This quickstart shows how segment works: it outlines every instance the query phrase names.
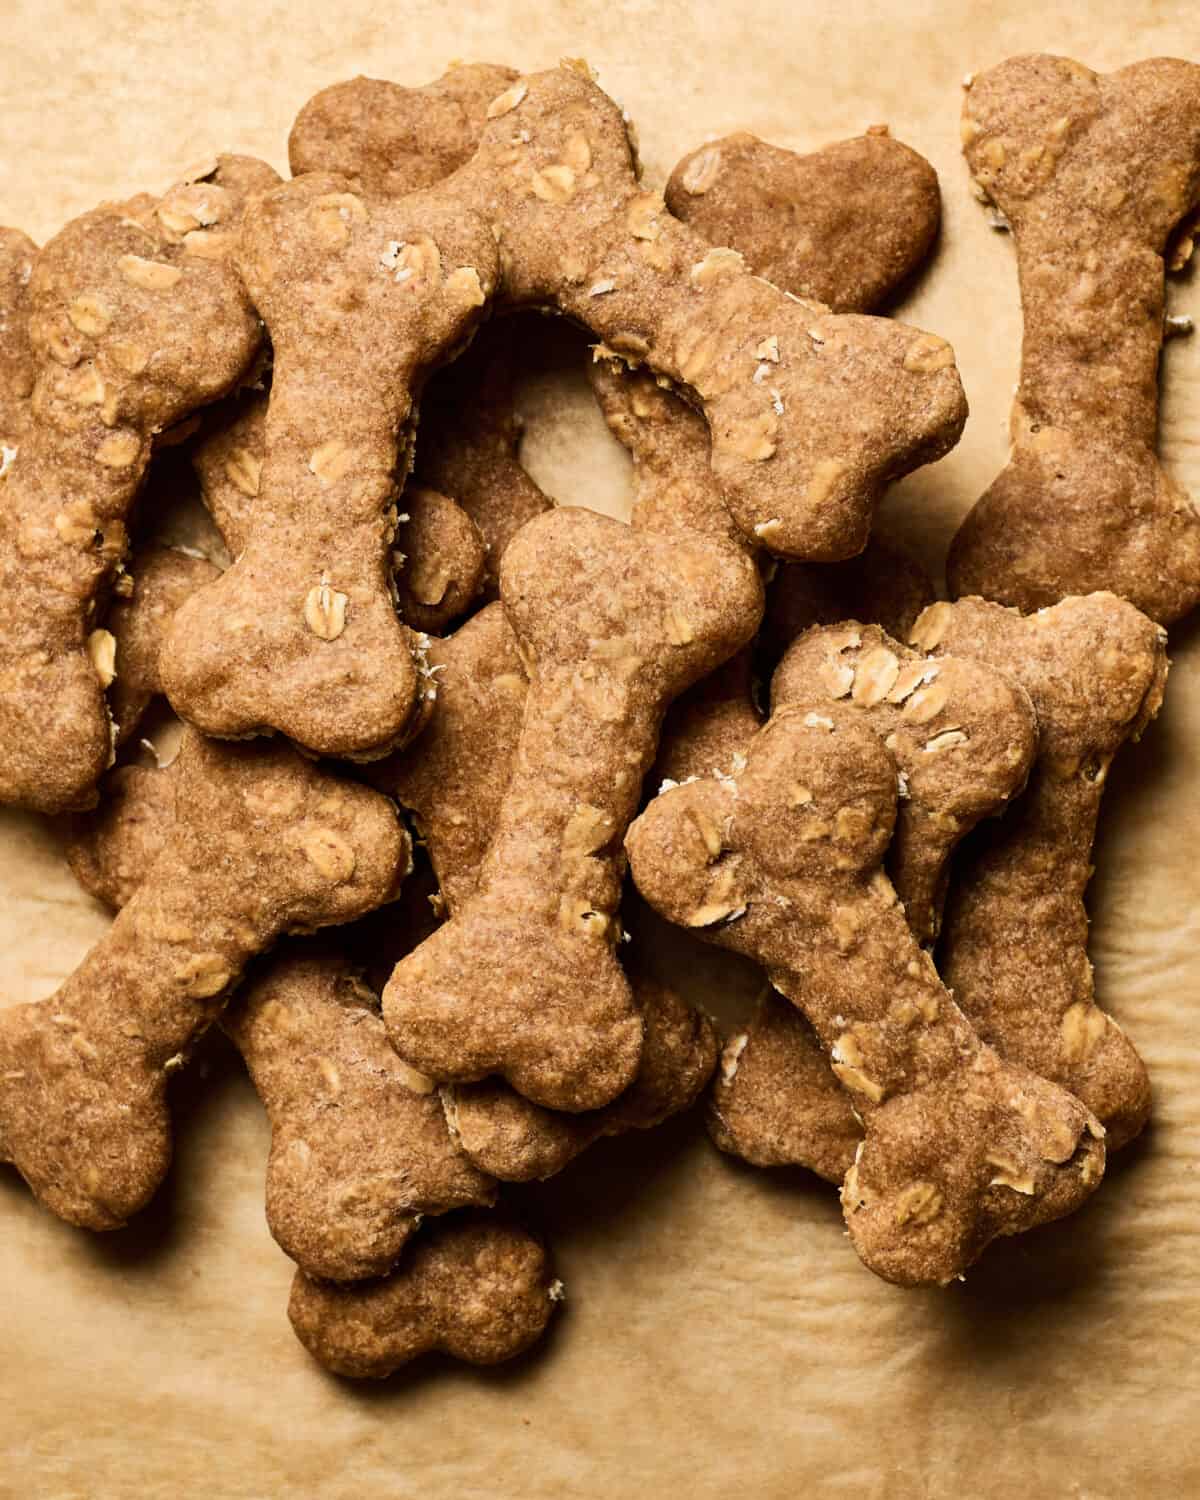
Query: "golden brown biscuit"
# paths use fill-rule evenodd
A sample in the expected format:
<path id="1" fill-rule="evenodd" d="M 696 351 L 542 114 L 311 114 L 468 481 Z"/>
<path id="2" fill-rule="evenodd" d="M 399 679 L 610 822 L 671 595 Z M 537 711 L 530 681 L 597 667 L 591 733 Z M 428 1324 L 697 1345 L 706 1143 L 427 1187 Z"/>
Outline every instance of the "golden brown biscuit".
<path id="1" fill-rule="evenodd" d="M 0 1159 L 13 1162 L 42 1203 L 70 1222 L 94 1229 L 117 1228 L 147 1203 L 162 1179 L 172 1155 L 165 1082 L 220 1013 L 245 963 L 286 931 L 303 931 L 350 920 L 389 899 L 408 865 L 409 844 L 386 798 L 320 771 L 285 746 L 224 746 L 192 735 L 180 752 L 174 820 L 163 850 L 141 888 L 76 971 L 50 999 L 0 1011 Z"/>
<path id="2" fill-rule="evenodd" d="M 314 753 L 364 759 L 384 755 L 414 733 L 427 702 L 411 639 L 397 618 L 390 587 L 391 547 L 397 522 L 395 476 L 415 395 L 428 371 L 469 337 L 497 280 L 496 246 L 486 224 L 462 207 L 421 193 L 402 200 L 367 199 L 349 191 L 343 179 L 313 173 L 263 196 L 245 219 L 237 251 L 238 267 L 273 340 L 275 364 L 264 438 L 265 454 L 245 547 L 222 579 L 193 596 L 178 613 L 161 655 L 164 686 L 176 712 L 209 734 L 235 738 L 277 729 Z"/>
<path id="3" fill-rule="evenodd" d="M 355 191 L 398 197 L 439 182 L 474 155 L 490 102 L 518 77 L 514 69 L 494 64 L 455 64 L 438 80 L 419 88 L 405 88 L 390 82 L 360 77 L 324 89 L 305 104 L 294 124 L 288 142 L 290 167 L 294 176 L 316 171 L 343 174 Z"/>
<path id="4" fill-rule="evenodd" d="M 894 826 L 897 772 L 893 756 L 854 709 L 818 699 L 780 709 L 754 740 L 741 773 L 676 787 L 657 797 L 629 830 L 626 843 L 637 888 L 662 916 L 762 963 L 772 984 L 806 1013 L 863 1120 L 867 1138 L 843 1184 L 843 1204 L 852 1241 L 867 1266 L 900 1284 L 945 1283 L 963 1272 L 997 1235 L 1016 1233 L 1070 1212 L 1090 1194 L 1104 1172 L 1103 1127 L 1068 1093 L 1000 1057 L 978 1039 L 909 930 L 881 863 Z"/>
<path id="5" fill-rule="evenodd" d="M 273 1126 L 266 1195 L 267 1222 L 278 1244 L 308 1275 L 349 1282 L 388 1273 L 426 1215 L 495 1201 L 496 1183 L 468 1160 L 451 1138 L 434 1085 L 403 1064 L 389 1044 L 374 994 L 356 979 L 348 960 L 333 952 L 311 952 L 295 946 L 271 957 L 226 1013 L 221 1024 L 241 1054 Z"/>
<path id="6" fill-rule="evenodd" d="M 0 227 L 0 469 L 6 470 L 23 435 L 29 418 L 29 399 L 33 391 L 37 372 L 29 335 L 29 288 L 37 247 L 21 230 Z"/>
<path id="7" fill-rule="evenodd" d="M 599 1138 L 651 1128 L 694 1104 L 713 1072 L 718 1052 L 716 1034 L 710 1023 L 668 987 L 635 972 L 630 974 L 631 989 L 644 1026 L 644 1043 L 636 1077 L 612 1103 L 595 1111 L 570 1114 L 539 1108 L 496 1079 L 442 1088 L 446 1116 L 455 1138 L 470 1160 L 484 1171 L 504 1181 L 542 1180 L 555 1174 Z"/>
<path id="8" fill-rule="evenodd" d="M 613 951 L 623 864 L 618 841 L 634 810 L 669 700 L 744 644 L 760 617 L 761 591 L 756 571 L 741 549 L 689 533 L 641 533 L 592 512 L 562 508 L 534 518 L 509 545 L 501 569 L 502 600 L 531 679 L 516 760 L 476 889 L 445 926 L 398 966 L 384 994 L 384 1012 L 395 1047 L 413 1066 L 442 1082 L 471 1082 L 495 1072 L 536 1103 L 573 1112 L 600 1108 L 630 1084 L 637 1069 L 643 1031 Z"/>
<path id="9" fill-rule="evenodd" d="M 261 329 L 228 256 L 229 236 L 253 196 L 278 179 L 268 166 L 248 158 L 221 157 L 205 178 L 177 185 L 166 196 L 105 205 L 72 221 L 36 255 L 29 287 L 29 329 L 37 376 L 26 433 L 6 465 L 0 521 L 0 585 L 6 627 L 0 649 L 0 739 L 0 800 L 44 811 L 91 805 L 97 780 L 111 758 L 110 726 L 104 696 L 108 668 L 105 638 L 94 634 L 97 610 L 128 548 L 125 521 L 147 467 L 154 436 L 230 390 L 247 370 L 258 348 Z"/>
<path id="10" fill-rule="evenodd" d="M 768 986 L 747 1029 L 726 1041 L 708 1098 L 708 1131 L 720 1150 L 760 1167 L 803 1166 L 830 1182 L 839 1185 L 852 1167 L 863 1131 L 846 1091 L 841 1086 L 808 1022 L 797 1008 Z"/>
<path id="11" fill-rule="evenodd" d="M 955 595 L 977 594 L 1029 610 L 1100 589 L 1124 596 L 1161 624 L 1180 618 L 1200 600 L 1200 521 L 1191 500 L 1162 467 L 1157 455 L 1158 367 L 1164 325 L 1164 260 L 1174 230 L 1200 207 L 1200 65 L 1159 57 L 1102 76 L 1067 58 L 1030 54 L 975 75 L 964 100 L 962 139 L 974 180 L 1008 220 L 1017 251 L 1024 322 L 1021 377 L 1012 411 L 1012 459 L 964 521 L 949 552 L 948 577 Z M 1191 255 L 1191 238 L 1179 242 L 1179 266 Z"/>
<path id="12" fill-rule="evenodd" d="M 473 1364 L 491 1365 L 516 1357 L 538 1341 L 563 1294 L 562 1283 L 553 1278 L 545 1247 L 525 1230 L 495 1215 L 458 1215 L 431 1222 L 410 1246 L 397 1269 L 384 1280 L 349 1286 L 314 1280 L 297 1271 L 288 1312 L 297 1337 L 318 1363 L 337 1374 L 357 1378 L 382 1378 L 425 1353 L 437 1350 Z"/>
<path id="13" fill-rule="evenodd" d="M 914 272 L 932 248 L 941 221 L 937 173 L 920 154 L 889 136 L 886 127 L 803 155 L 772 145 L 744 131 L 707 143 L 681 159 L 672 173 L 664 195 L 672 213 L 710 243 L 730 246 L 742 254 L 749 268 L 789 293 L 829 305 L 835 312 L 864 312 L 872 309 Z"/>
<path id="14" fill-rule="evenodd" d="M 113 673 L 108 696 L 117 747 L 130 739 L 152 699 L 162 694 L 158 657 L 162 642 L 173 615 L 192 593 L 219 577 L 219 569 L 203 557 L 151 541 L 136 548 L 128 566 L 128 586 L 116 595 L 103 627 L 110 637 L 112 654 L 106 669 Z"/>
<path id="15" fill-rule="evenodd" d="M 416 480 L 453 497 L 479 529 L 487 547 L 484 598 L 498 598 L 500 560 L 510 540 L 528 520 L 550 508 L 552 503 L 518 461 L 520 426 L 514 407 L 515 358 L 514 329 L 511 319 L 500 319 L 483 328 L 469 350 L 432 380 L 423 398 L 415 461 Z"/>
<path id="16" fill-rule="evenodd" d="M 735 251 L 714 249 L 670 215 L 661 196 L 641 189 L 622 111 L 596 85 L 584 64 L 523 77 L 492 101 L 476 155 L 432 192 L 481 214 L 496 229 L 503 267 L 500 307 L 551 307 L 591 329 L 609 350 L 686 388 L 707 419 L 713 439 L 712 464 L 742 533 L 779 554 L 834 561 L 862 550 L 876 503 L 886 483 L 948 451 L 961 432 L 966 406 L 947 342 L 888 321 L 833 315 L 819 304 L 797 301 L 750 274 Z M 368 119 L 352 112 L 315 166 L 354 159 L 366 191 L 382 191 L 377 142 L 389 129 L 385 110 Z"/>
<path id="17" fill-rule="evenodd" d="M 415 630 L 440 633 L 472 604 L 483 587 L 488 560 L 485 542 L 468 514 L 449 497 L 408 484 L 398 504 L 397 526 L 389 566 L 401 618 Z M 236 559 L 246 548 L 260 489 L 266 444 L 267 394 L 256 389 L 218 407 L 202 435 L 191 445 L 190 456 L 200 484 L 202 498 L 231 556 Z"/>
<path id="18" fill-rule="evenodd" d="M 1008 672 L 1029 692 L 1039 720 L 1039 749 L 1028 791 L 1001 821 L 980 832 L 956 868 L 940 954 L 942 973 L 982 1037 L 1005 1056 L 1059 1083 L 1082 1099 L 1107 1127 L 1114 1150 L 1140 1132 L 1150 1109 L 1150 1089 L 1143 1062 L 1118 1025 L 1095 1005 L 1084 893 L 1092 872 L 1091 851 L 1108 768 L 1121 743 L 1139 736 L 1161 705 L 1167 669 L 1164 632 L 1131 605 L 1107 593 L 1064 601 L 1030 616 L 977 599 L 935 605 L 922 615 L 911 634 L 921 650 L 975 657 Z"/>

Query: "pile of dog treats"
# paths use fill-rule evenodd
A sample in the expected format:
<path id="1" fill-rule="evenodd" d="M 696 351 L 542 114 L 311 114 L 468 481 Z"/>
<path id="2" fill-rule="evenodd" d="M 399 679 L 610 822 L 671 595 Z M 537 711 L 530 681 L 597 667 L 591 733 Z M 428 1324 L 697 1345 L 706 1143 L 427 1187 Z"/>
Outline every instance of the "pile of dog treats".
<path id="1" fill-rule="evenodd" d="M 961 138 L 979 192 L 1015 240 L 1026 325 L 1011 458 L 953 540 L 944 602 L 913 559 L 869 535 L 885 487 L 956 443 L 967 411 L 949 343 L 871 312 L 926 258 L 937 235 L 940 190 L 931 167 L 882 128 L 802 158 L 743 134 L 704 144 L 678 164 L 663 194 L 642 184 L 630 122 L 579 61 L 528 77 L 497 66 L 460 66 L 419 90 L 359 78 L 318 93 L 292 128 L 288 181 L 258 160 L 222 155 L 169 189 L 85 212 L 39 249 L 17 230 L 0 230 L 0 801 L 62 818 L 68 860 L 85 888 L 118 912 L 109 932 L 51 998 L 0 1010 L 0 1150 L 48 1210 L 90 1231 L 126 1225 L 162 1183 L 172 1152 L 167 1082 L 215 1023 L 240 1052 L 272 1123 L 266 1218 L 297 1269 L 289 1312 L 302 1344 L 332 1371 L 380 1377 L 429 1349 L 493 1363 L 535 1343 L 563 1294 L 542 1243 L 497 1206 L 503 1184 L 548 1178 L 600 1137 L 652 1126 L 706 1094 L 710 1132 L 719 1148 L 757 1164 L 802 1164 L 839 1185 L 851 1244 L 869 1270 L 905 1287 L 952 1282 L 991 1242 L 1076 1210 L 1148 1118 L 1149 1081 L 1132 1043 L 1094 1001 L 1083 894 L 1108 766 L 1159 709 L 1166 675 L 1165 629 L 1200 600 L 1200 520 L 1154 452 L 1165 272 L 1187 261 L 1200 194 L 1200 66 L 1157 59 L 1102 77 L 1067 59 L 1031 55 L 967 80 Z M 636 476 L 632 523 L 549 502 L 518 463 L 515 311 L 560 313 L 590 333 L 593 390 Z M 749 1029 L 725 1040 L 620 941 L 631 888 L 665 920 L 762 966 L 765 997 Z M 168 466 L 190 463 L 219 538 L 205 556 L 156 541 Z M 145 753 L 168 704 L 182 726 L 175 754 Z"/>

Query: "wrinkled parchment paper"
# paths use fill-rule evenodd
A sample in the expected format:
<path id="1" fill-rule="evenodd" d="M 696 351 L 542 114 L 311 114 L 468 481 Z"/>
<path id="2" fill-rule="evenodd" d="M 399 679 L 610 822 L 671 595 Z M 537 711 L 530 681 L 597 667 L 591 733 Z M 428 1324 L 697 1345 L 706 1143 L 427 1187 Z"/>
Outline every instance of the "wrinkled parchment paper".
<path id="1" fill-rule="evenodd" d="M 694 1119 L 591 1151 L 553 1185 L 520 1196 L 554 1244 L 569 1303 L 546 1348 L 509 1369 L 481 1374 L 434 1361 L 376 1389 L 322 1375 L 293 1339 L 284 1312 L 292 1268 L 267 1234 L 261 1204 L 267 1126 L 234 1056 L 215 1040 L 177 1087 L 178 1163 L 161 1196 L 135 1228 L 103 1238 L 73 1231 L 39 1210 L 11 1171 L 0 1169 L 0 1496 L 66 1500 L 418 1497 L 427 1500 L 660 1495 L 952 1500 L 1147 1500 L 1200 1494 L 1200 956 L 1199 644 L 1196 625 L 1176 631 L 1167 709 L 1142 746 L 1118 759 L 1105 807 L 1092 900 L 1099 993 L 1145 1053 L 1157 1090 L 1149 1136 L 1114 1162 L 1098 1198 L 1068 1222 L 992 1249 L 966 1282 L 944 1292 L 897 1291 L 866 1274 L 847 1245 L 833 1192 L 801 1174 L 755 1172 L 717 1156 Z M 692 5 L 642 0 L 382 4 L 369 0 L 7 0 L 0 58 L 0 218 L 41 238 L 100 199 L 167 185 L 179 169 L 216 148 L 250 149 L 285 167 L 285 136 L 297 108 L 316 88 L 359 71 L 421 84 L 456 56 L 536 68 L 582 53 L 635 118 L 652 182 L 705 136 L 742 128 L 802 149 L 885 122 L 940 170 L 947 222 L 938 257 L 898 311 L 954 342 L 973 412 L 956 453 L 901 486 L 886 516 L 938 561 L 956 518 L 1002 465 L 1020 335 L 1013 249 L 969 195 L 957 134 L 961 76 L 1022 50 L 1065 51 L 1102 70 L 1160 52 L 1200 58 L 1194 8 L 1180 0 L 1089 0 L 1074 6 L 971 0 L 708 0 Z M 104 929 L 106 917 L 76 890 L 46 826 L 10 813 L 0 819 L 0 1004 L 48 994 Z M 621 512 L 627 473 L 577 374 L 578 340 L 532 336 L 525 459 L 556 498 Z M 1200 336 L 1171 343 L 1165 360 L 1164 455 L 1177 477 L 1200 495 Z M 715 954 L 684 962 L 689 993 L 728 1010 L 753 992 L 753 976 Z M 1172 290 L 1171 310 L 1200 315 L 1195 279 Z M 668 963 L 652 926 L 637 937 Z"/>

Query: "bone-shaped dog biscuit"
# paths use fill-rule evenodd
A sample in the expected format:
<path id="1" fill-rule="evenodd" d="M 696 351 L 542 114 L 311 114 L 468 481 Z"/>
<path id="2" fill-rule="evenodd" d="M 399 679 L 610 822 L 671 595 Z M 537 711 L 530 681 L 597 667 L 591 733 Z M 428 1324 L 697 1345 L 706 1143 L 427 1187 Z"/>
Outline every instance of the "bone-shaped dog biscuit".
<path id="1" fill-rule="evenodd" d="M 382 1378 L 421 1355 L 436 1349 L 473 1364 L 490 1365 L 511 1359 L 532 1346 L 542 1334 L 563 1294 L 561 1282 L 552 1279 L 549 1257 L 540 1242 L 520 1227 L 495 1215 L 463 1215 L 432 1222 L 410 1246 L 397 1270 L 384 1280 L 352 1286 L 313 1280 L 298 1271 L 292 1290 L 288 1314 L 299 1341 L 322 1366 L 338 1374 L 358 1378 Z"/>
<path id="2" fill-rule="evenodd" d="M 661 915 L 763 964 L 772 983 L 806 1013 L 864 1120 L 866 1141 L 842 1188 L 851 1239 L 867 1266 L 886 1278 L 905 1284 L 945 1282 L 962 1273 L 997 1235 L 1012 1234 L 1072 1211 L 1093 1190 L 1104 1170 L 1103 1129 L 1084 1107 L 1061 1089 L 1000 1058 L 977 1038 L 908 928 L 893 889 L 880 867 L 895 818 L 896 765 L 888 750 L 854 709 L 818 700 L 778 711 L 750 746 L 745 768 L 734 777 L 694 782 L 661 794 L 629 829 L 627 846 L 637 887 Z"/>
<path id="3" fill-rule="evenodd" d="M 969 658 L 945 656 L 934 661 L 887 636 L 879 627 L 851 624 L 814 628 L 794 642 L 772 679 L 772 707 L 803 700 L 842 701 L 861 712 L 895 756 L 902 786 L 894 835 L 888 854 L 887 867 L 911 929 L 921 943 L 930 945 L 937 935 L 945 893 L 948 860 L 956 844 L 984 818 L 997 815 L 1026 784 L 1038 745 L 1035 711 L 1024 688 L 990 664 Z"/>
<path id="4" fill-rule="evenodd" d="M 1092 970 L 1087 958 L 1088 921 L 1084 901 L 1096 824 L 1109 764 L 1124 740 L 1138 737 L 1160 707 L 1167 669 L 1163 632 L 1133 606 L 1106 593 L 1074 598 L 1025 618 L 1002 606 L 971 599 L 931 606 L 914 626 L 913 640 L 921 649 L 976 657 L 999 667 L 1025 686 L 1039 715 L 1039 751 L 1028 790 L 1005 817 L 969 846 L 957 869 L 940 952 L 942 973 L 982 1036 L 1006 1056 L 1058 1082 L 1084 1101 L 1109 1130 L 1111 1150 L 1138 1134 L 1148 1114 L 1151 1093 L 1143 1062 L 1120 1028 L 1095 1005 Z"/>
<path id="5" fill-rule="evenodd" d="M 426 1215 L 495 1200 L 495 1182 L 470 1163 L 450 1137 L 439 1099 L 430 1082 L 406 1067 L 390 1046 L 372 993 L 356 980 L 345 958 L 298 949 L 275 956 L 225 1015 L 222 1024 L 243 1057 L 273 1126 L 267 1177 L 267 1220 L 276 1241 L 308 1275 L 348 1282 L 389 1272 Z"/>
<path id="6" fill-rule="evenodd" d="M 853 1165 L 863 1134 L 850 1097 L 841 1086 L 806 1019 L 790 1002 L 768 987 L 747 1030 L 730 1038 L 725 1044 L 708 1099 L 708 1132 L 718 1149 L 758 1166 L 802 1166 L 839 1185 Z"/>
<path id="7" fill-rule="evenodd" d="M 137 547 L 130 560 L 127 576 L 128 592 L 118 593 L 102 628 L 111 638 L 111 661 L 105 654 L 109 646 L 101 631 L 94 644 L 94 655 L 105 675 L 112 674 L 108 697 L 118 747 L 131 737 L 152 699 L 162 694 L 158 657 L 164 635 L 173 616 L 191 594 L 219 577 L 219 569 L 202 557 L 154 542 Z"/>
<path id="8" fill-rule="evenodd" d="M 103 639 L 92 636 L 97 603 L 126 553 L 125 519 L 144 475 L 154 435 L 230 389 L 246 370 L 258 346 L 261 331 L 228 256 L 229 235 L 249 197 L 278 180 L 269 167 L 247 158 L 222 157 L 204 179 L 179 185 L 159 201 L 146 197 L 100 208 L 73 220 L 37 254 L 29 287 L 29 326 L 37 373 L 30 420 L 15 457 L 6 462 L 4 505 L 0 511 L 0 594 L 7 623 L 0 651 L 0 733 L 6 750 L 0 760 L 0 799 L 45 811 L 88 805 L 111 752 L 104 693 Z"/>
<path id="9" fill-rule="evenodd" d="M 739 250 L 750 269 L 786 291 L 825 304 L 837 312 L 872 310 L 928 256 L 941 222 L 937 174 L 920 154 L 891 137 L 884 128 L 801 156 L 742 131 L 707 143 L 680 159 L 664 192 L 669 210 L 709 242 Z"/>
<path id="10" fill-rule="evenodd" d="M 950 551 L 947 576 L 956 595 L 980 594 L 1028 610 L 1095 590 L 1113 590 L 1164 624 L 1189 612 L 1200 598 L 1200 516 L 1157 457 L 1158 369 L 1164 318 L 1164 256 L 1173 230 L 1200 206 L 1200 65 L 1167 58 L 1150 59 L 1102 76 L 1067 58 L 1033 54 L 1012 59 L 974 77 L 964 101 L 962 132 L 966 157 L 976 180 L 1008 220 L 1016 246 L 1024 321 L 1021 377 L 1012 416 L 1013 456 L 961 526 Z"/>
<path id="11" fill-rule="evenodd" d="M 97 1229 L 117 1228 L 148 1201 L 167 1169 L 171 1146 L 165 1098 L 167 1077 L 221 1010 L 242 967 L 283 933 L 347 921 L 388 900 L 408 863 L 408 844 L 389 803 L 378 794 L 322 773 L 286 747 L 225 746 L 190 736 L 180 752 L 175 817 L 167 844 L 145 882 L 77 970 L 50 999 L 0 1011 L 0 1159 L 12 1161 L 44 1204 L 73 1223 Z"/>
<path id="12" fill-rule="evenodd" d="M 430 368 L 468 338 L 496 281 L 496 246 L 485 224 L 459 207 L 425 194 L 398 200 L 365 199 L 349 191 L 343 179 L 316 174 L 294 180 L 259 200 L 242 225 L 238 265 L 273 340 L 275 359 L 262 469 L 246 547 L 222 578 L 184 605 L 162 650 L 165 688 L 177 712 L 210 734 L 235 737 L 278 729 L 315 753 L 366 758 L 383 755 L 412 734 L 424 700 L 411 641 L 397 618 L 390 589 L 390 549 L 396 525 L 394 476 L 415 393 Z"/>
<path id="13" fill-rule="evenodd" d="M 498 233 L 503 270 L 502 305 L 553 307 L 592 330 L 610 350 L 683 386 L 703 411 L 713 436 L 712 461 L 733 515 L 745 535 L 783 555 L 832 560 L 852 555 L 864 546 L 875 506 L 886 483 L 949 450 L 962 429 L 966 406 L 947 342 L 888 321 L 833 315 L 818 304 L 795 301 L 745 270 L 737 252 L 713 248 L 669 214 L 661 195 L 641 189 L 622 112 L 596 85 L 587 70 L 565 67 L 520 79 L 492 101 L 476 155 L 433 192 L 480 213 Z M 363 186 L 380 191 L 374 144 L 387 120 L 354 117 L 328 159 L 344 160 L 356 138 Z"/>
<path id="14" fill-rule="evenodd" d="M 474 1165 L 504 1181 L 543 1180 L 557 1173 L 596 1140 L 634 1130 L 650 1129 L 692 1105 L 710 1078 L 717 1058 L 717 1040 L 711 1024 L 669 988 L 639 973 L 630 978 L 644 1028 L 644 1042 L 636 1078 L 611 1104 L 594 1111 L 570 1114 L 539 1108 L 495 1079 L 443 1089 L 447 1117 L 457 1141 Z"/>
<path id="15" fill-rule="evenodd" d="M 384 994 L 384 1015 L 398 1050 L 413 1066 L 443 1082 L 469 1082 L 496 1072 L 536 1103 L 577 1112 L 605 1105 L 633 1080 L 643 1032 L 612 949 L 623 864 L 617 843 L 636 806 L 642 778 L 653 756 L 663 712 L 670 699 L 737 649 L 752 633 L 762 603 L 757 574 L 744 552 L 687 534 L 638 534 L 616 520 L 565 508 L 533 519 L 510 545 L 502 563 L 502 599 L 531 677 L 516 761 L 477 888 L 450 922 L 398 966 Z"/>
<path id="16" fill-rule="evenodd" d="M 294 124 L 288 142 L 290 167 L 294 177 L 318 170 L 344 175 L 355 191 L 397 197 L 440 182 L 474 154 L 491 101 L 516 81 L 517 72 L 499 64 L 462 64 L 450 67 L 442 78 L 420 88 L 405 88 L 390 82 L 359 77 L 321 90 L 303 107 Z"/>
<path id="17" fill-rule="evenodd" d="M 400 499 L 390 566 L 401 620 L 416 630 L 438 633 L 466 610 L 482 589 L 488 561 L 487 546 L 469 514 L 444 494 L 409 484 Z M 192 462 L 200 483 L 202 497 L 232 558 L 236 559 L 246 549 L 261 484 L 266 442 L 267 396 L 255 391 L 219 410 L 203 435 L 190 448 Z"/>
<path id="18" fill-rule="evenodd" d="M 22 231 L 0 227 L 0 469 L 7 470 L 22 437 L 29 417 L 29 401 L 36 379 L 36 368 L 29 337 L 29 286 L 37 247 Z"/>

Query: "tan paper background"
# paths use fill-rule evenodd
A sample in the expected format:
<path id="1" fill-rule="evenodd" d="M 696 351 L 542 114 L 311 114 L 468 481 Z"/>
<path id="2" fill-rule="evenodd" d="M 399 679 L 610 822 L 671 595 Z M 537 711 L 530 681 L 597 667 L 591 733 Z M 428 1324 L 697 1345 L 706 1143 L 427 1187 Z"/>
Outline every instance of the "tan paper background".
<path id="1" fill-rule="evenodd" d="M 510 1370 L 483 1374 L 435 1362 L 375 1389 L 325 1378 L 294 1341 L 283 1313 L 292 1270 L 263 1225 L 260 1189 L 268 1136 L 256 1099 L 227 1048 L 214 1044 L 178 1088 L 178 1167 L 142 1224 L 109 1238 L 88 1238 L 49 1218 L 7 1169 L 0 1170 L 0 1496 L 66 1500 L 423 1497 L 428 1500 L 656 1495 L 790 1497 L 1148 1500 L 1200 1494 L 1200 1213 L 1199 812 L 1194 768 L 1200 737 L 1200 651 L 1194 627 L 1177 632 L 1167 709 L 1142 746 L 1120 758 L 1105 811 L 1092 904 L 1099 991 L 1147 1056 L 1157 1089 L 1151 1133 L 1114 1163 L 1098 1199 L 1070 1222 L 994 1248 L 965 1283 L 945 1292 L 898 1292 L 863 1272 L 844 1239 L 834 1195 L 800 1174 L 761 1174 L 718 1157 L 694 1120 L 595 1149 L 552 1186 L 524 1195 L 554 1244 L 570 1301 L 546 1349 Z M 1101 69 L 1162 52 L 1200 58 L 1194 7 L 1148 0 L 963 4 L 950 0 L 710 0 L 691 6 L 640 0 L 384 4 L 371 1 L 4 0 L 0 66 L 0 219 L 42 237 L 99 199 L 168 184 L 177 168 L 228 144 L 261 153 L 283 168 L 289 121 L 314 89 L 358 71 L 420 84 L 457 56 L 545 67 L 563 53 L 586 55 L 636 120 L 652 180 L 704 136 L 743 127 L 803 149 L 885 120 L 941 172 L 947 226 L 936 262 L 900 311 L 954 341 L 973 412 L 962 445 L 888 501 L 888 515 L 938 557 L 955 518 L 1001 465 L 1020 334 L 1012 247 L 971 200 L 956 142 L 961 76 L 1022 50 L 1066 51 Z M 0 819 L 0 1004 L 47 994 L 103 930 L 106 918 L 76 890 L 45 827 L 10 813 Z M 620 510 L 625 468 L 570 370 L 577 345 L 550 337 L 526 393 L 528 463 L 557 498 Z M 1176 341 L 1166 355 L 1162 447 L 1173 472 L 1200 494 L 1200 342 Z M 746 973 L 710 959 L 687 975 L 694 993 L 746 992 Z M 1172 310 L 1200 313 L 1194 279 L 1172 292 Z"/>

